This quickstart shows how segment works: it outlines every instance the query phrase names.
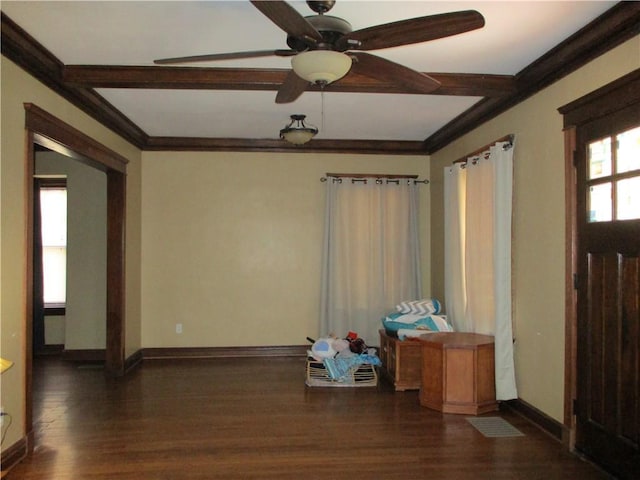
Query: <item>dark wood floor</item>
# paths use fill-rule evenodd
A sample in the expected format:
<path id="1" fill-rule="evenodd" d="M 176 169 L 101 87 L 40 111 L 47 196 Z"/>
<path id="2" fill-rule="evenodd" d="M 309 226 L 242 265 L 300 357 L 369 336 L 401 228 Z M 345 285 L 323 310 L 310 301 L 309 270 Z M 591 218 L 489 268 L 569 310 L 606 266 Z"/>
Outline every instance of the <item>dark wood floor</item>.
<path id="1" fill-rule="evenodd" d="M 34 363 L 34 417 L 36 437 L 36 451 L 10 472 L 6 479 L 78 480 L 241 479 L 315 480 L 366 479 L 484 479 L 599 480 L 609 478 L 588 463 L 565 451 L 557 441 L 515 414 L 497 412 L 526 435 L 522 437 L 489 439 L 475 430 L 462 415 L 443 415 L 420 406 L 417 392 L 394 392 L 385 385 L 375 388 L 310 388 L 304 386 L 304 358 L 151 360 L 127 378 L 117 380 L 105 378 L 100 369 L 41 358 Z"/>

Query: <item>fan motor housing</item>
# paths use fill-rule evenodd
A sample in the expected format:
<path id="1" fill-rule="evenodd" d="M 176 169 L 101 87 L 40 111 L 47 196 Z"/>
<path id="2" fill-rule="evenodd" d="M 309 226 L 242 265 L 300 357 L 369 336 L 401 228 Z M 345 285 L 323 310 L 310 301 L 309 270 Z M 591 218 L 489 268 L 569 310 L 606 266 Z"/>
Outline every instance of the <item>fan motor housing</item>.
<path id="1" fill-rule="evenodd" d="M 350 23 L 343 19 L 338 17 L 326 15 L 316 15 L 305 17 L 305 19 L 322 35 L 324 42 L 313 45 L 301 38 L 292 36 L 287 36 L 287 45 L 294 50 L 299 51 L 304 51 L 310 49 L 328 49 L 332 50 L 335 42 L 345 34 L 352 32 L 352 27 Z"/>

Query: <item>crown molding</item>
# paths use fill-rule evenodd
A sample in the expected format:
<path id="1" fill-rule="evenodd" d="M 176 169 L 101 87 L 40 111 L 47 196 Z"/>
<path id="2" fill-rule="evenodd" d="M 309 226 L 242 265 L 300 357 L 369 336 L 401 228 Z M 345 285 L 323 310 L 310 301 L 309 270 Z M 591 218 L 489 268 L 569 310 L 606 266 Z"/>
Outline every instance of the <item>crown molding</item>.
<path id="1" fill-rule="evenodd" d="M 313 140 L 303 147 L 289 145 L 279 140 L 256 139 L 170 137 L 151 137 L 94 90 L 99 87 L 262 90 L 277 90 L 284 78 L 286 70 L 158 67 L 87 66 L 77 65 L 66 66 L 5 14 L 1 13 L 1 53 L 73 104 L 142 150 L 245 151 L 410 154 L 431 154 L 625 41 L 640 33 L 640 2 L 621 2 L 555 47 L 514 76 L 497 75 L 428 73 L 441 82 L 443 86 L 434 94 L 475 96 L 482 97 L 480 101 L 423 141 Z M 352 75 L 331 86 L 334 91 L 361 93 L 409 93 L 396 86 L 363 76 Z"/>
<path id="2" fill-rule="evenodd" d="M 448 123 L 425 140 L 424 146 L 427 153 L 432 154 L 469 132 L 583 66 L 587 63 L 640 33 L 640 2 L 630 1 L 619 3 L 536 60 L 515 76 L 517 87 L 516 93 L 503 97 L 485 98 Z"/>
<path id="3" fill-rule="evenodd" d="M 1 12 L 1 30 L 0 43 L 1 53 L 37 79 L 77 107 L 139 148 L 143 147 L 148 137 L 145 132 L 132 122 L 118 110 L 101 96 L 91 89 L 70 85 L 65 82 L 63 76 L 64 64 L 13 21 L 3 12 Z"/>

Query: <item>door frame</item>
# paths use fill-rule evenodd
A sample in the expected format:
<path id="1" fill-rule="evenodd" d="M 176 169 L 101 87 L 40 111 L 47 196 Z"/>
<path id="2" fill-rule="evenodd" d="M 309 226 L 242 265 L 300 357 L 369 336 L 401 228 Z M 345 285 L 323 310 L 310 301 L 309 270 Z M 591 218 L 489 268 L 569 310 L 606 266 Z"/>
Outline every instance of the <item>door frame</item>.
<path id="1" fill-rule="evenodd" d="M 26 371 L 25 400 L 25 431 L 30 438 L 29 445 L 33 447 L 32 348 L 33 297 L 33 262 L 32 253 L 34 246 L 33 211 L 34 191 L 33 178 L 35 170 L 35 144 L 39 145 L 67 156 L 105 172 L 107 177 L 107 277 L 106 292 L 107 302 L 105 373 L 113 377 L 123 376 L 125 372 L 125 225 L 126 199 L 126 173 L 127 159 L 37 106 L 30 103 L 25 103 L 26 153 L 25 159 L 26 195 L 26 239 L 27 243 L 26 270 L 25 367 Z"/>
<path id="2" fill-rule="evenodd" d="M 598 118 L 607 116 L 635 104 L 640 107 L 640 68 L 558 109 L 563 116 L 565 168 L 565 342 L 564 422 L 563 441 L 573 452 L 575 448 L 576 427 L 575 404 L 577 396 L 577 293 L 575 277 L 578 259 L 577 209 L 577 190 L 575 157 L 577 132 L 581 126 Z"/>

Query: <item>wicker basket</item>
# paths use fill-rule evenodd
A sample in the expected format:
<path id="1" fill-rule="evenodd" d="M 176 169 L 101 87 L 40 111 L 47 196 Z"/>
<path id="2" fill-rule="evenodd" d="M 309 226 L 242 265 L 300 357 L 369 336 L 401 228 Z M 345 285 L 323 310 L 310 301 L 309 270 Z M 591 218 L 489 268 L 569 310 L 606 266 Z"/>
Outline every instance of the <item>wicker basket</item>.
<path id="1" fill-rule="evenodd" d="M 369 364 L 360 365 L 356 370 L 351 372 L 347 377 L 339 380 L 335 380 L 330 377 L 323 363 L 311 359 L 307 361 L 306 374 L 306 385 L 312 387 L 373 387 L 377 386 L 378 378 L 376 370 L 374 366 Z"/>

